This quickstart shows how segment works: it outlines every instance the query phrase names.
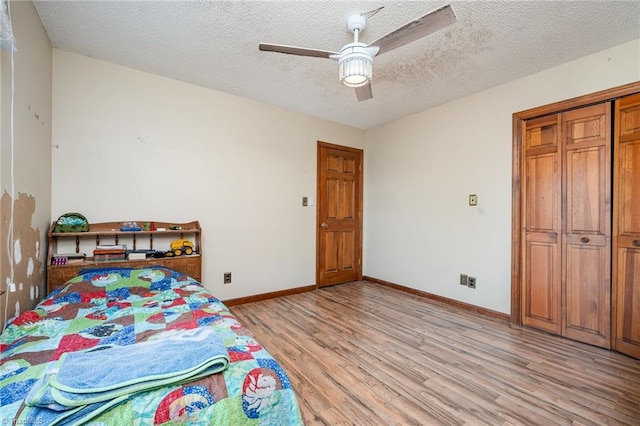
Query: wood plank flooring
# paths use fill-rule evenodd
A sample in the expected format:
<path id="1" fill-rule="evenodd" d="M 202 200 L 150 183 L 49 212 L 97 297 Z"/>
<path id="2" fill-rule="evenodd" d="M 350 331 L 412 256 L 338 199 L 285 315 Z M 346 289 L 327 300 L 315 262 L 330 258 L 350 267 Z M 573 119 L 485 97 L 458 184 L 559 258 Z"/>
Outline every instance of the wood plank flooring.
<path id="1" fill-rule="evenodd" d="M 617 353 L 484 317 L 379 285 L 365 282 L 344 284 L 310 292 L 231 307 L 233 312 L 285 369 L 296 391 L 307 424 L 404 425 L 484 425 L 640 425 L 640 361 Z"/>

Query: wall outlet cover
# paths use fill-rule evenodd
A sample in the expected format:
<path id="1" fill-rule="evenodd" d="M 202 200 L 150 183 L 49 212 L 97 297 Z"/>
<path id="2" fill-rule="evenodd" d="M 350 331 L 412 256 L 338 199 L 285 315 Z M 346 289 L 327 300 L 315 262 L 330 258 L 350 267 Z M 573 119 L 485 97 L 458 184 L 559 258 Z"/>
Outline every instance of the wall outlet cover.
<path id="1" fill-rule="evenodd" d="M 477 278 L 469 276 L 471 277 L 468 277 L 468 287 L 474 289 L 476 288 L 476 279 Z"/>

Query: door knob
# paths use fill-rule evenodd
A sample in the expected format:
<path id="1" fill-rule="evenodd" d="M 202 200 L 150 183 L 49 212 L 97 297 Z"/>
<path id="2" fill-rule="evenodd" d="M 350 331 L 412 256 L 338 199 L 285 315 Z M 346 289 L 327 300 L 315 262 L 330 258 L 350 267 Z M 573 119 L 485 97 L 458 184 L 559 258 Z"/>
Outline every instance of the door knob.
<path id="1" fill-rule="evenodd" d="M 321 228 L 326 229 L 328 228 L 328 224 L 324 223 L 322 223 L 321 226 Z"/>
<path id="2" fill-rule="evenodd" d="M 640 247 L 640 240 L 633 240 L 633 242 L 632 242 L 634 246 L 639 247 Z"/>
<path id="3" fill-rule="evenodd" d="M 581 240 L 581 242 L 586 244 L 587 243 L 591 240 L 590 239 L 586 237 L 582 237 Z"/>

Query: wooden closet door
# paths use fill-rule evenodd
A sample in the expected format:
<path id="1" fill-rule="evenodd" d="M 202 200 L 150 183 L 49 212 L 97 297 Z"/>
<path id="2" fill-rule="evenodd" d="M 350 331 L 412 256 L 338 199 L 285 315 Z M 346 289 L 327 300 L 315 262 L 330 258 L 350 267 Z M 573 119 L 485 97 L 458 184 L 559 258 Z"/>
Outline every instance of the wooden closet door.
<path id="1" fill-rule="evenodd" d="M 524 181 L 523 216 L 523 239 L 525 246 L 523 252 L 523 324 L 558 334 L 561 332 L 561 222 L 561 173 L 560 169 L 562 152 L 559 148 L 560 114 L 537 119 L 529 120 L 525 123 Z"/>
<path id="2" fill-rule="evenodd" d="M 523 324 L 580 341 L 609 348 L 611 344 L 611 158 L 610 103 L 596 105 L 526 121 L 525 128 L 523 223 L 524 240 L 523 261 Z"/>
<path id="3" fill-rule="evenodd" d="M 614 162 L 614 180 L 615 184 L 613 262 L 615 272 L 613 276 L 614 343 L 616 350 L 640 359 L 640 94 L 620 98 L 615 103 L 615 113 L 614 150 L 616 158 Z"/>
<path id="4" fill-rule="evenodd" d="M 607 348 L 611 347 L 611 278 L 611 201 L 611 163 L 610 102 L 565 112 L 563 116 L 563 200 L 564 232 L 562 250 L 563 279 L 562 284 L 562 335 L 572 339 Z"/>

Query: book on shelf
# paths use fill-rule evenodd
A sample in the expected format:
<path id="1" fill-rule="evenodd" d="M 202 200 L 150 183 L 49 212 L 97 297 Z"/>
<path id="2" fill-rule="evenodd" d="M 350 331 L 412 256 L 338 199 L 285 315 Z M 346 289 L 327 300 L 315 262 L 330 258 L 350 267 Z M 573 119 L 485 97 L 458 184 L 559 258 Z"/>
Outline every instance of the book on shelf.
<path id="1" fill-rule="evenodd" d="M 126 256 L 125 252 L 120 254 L 95 254 L 93 258 L 94 261 L 99 262 L 115 261 L 120 260 L 126 260 Z"/>
<path id="2" fill-rule="evenodd" d="M 147 254 L 145 253 L 137 253 L 133 252 L 135 253 L 129 253 L 128 255 L 128 259 L 131 260 L 143 260 L 147 258 Z"/>
<path id="3" fill-rule="evenodd" d="M 86 258 L 86 253 L 78 253 L 72 252 L 74 253 L 55 253 L 52 255 L 50 263 L 54 266 L 58 266 L 65 265 L 71 263 L 78 263 L 83 262 Z"/>
<path id="4" fill-rule="evenodd" d="M 126 250 L 128 245 L 124 244 L 116 244 L 108 245 L 100 244 L 95 247 L 96 250 Z"/>
<path id="5" fill-rule="evenodd" d="M 57 253 L 52 256 L 51 261 L 51 265 L 55 266 L 59 266 L 68 264 L 73 263 L 81 263 L 85 261 L 87 255 L 73 253 L 65 255 L 60 253 Z"/>
<path id="6" fill-rule="evenodd" d="M 126 250 L 116 249 L 112 250 L 102 249 L 97 249 L 93 251 L 94 256 L 99 255 L 113 255 L 126 254 Z"/>
<path id="7" fill-rule="evenodd" d="M 86 253 L 78 253 L 72 252 L 74 253 L 54 253 L 53 256 L 55 258 L 61 258 L 63 257 L 69 259 L 83 259 L 87 257 Z"/>
<path id="8" fill-rule="evenodd" d="M 115 244 L 113 245 L 97 245 L 93 251 L 94 257 L 95 255 L 110 254 L 125 254 L 127 250 L 127 244 Z"/>
<path id="9" fill-rule="evenodd" d="M 127 250 L 127 258 L 130 260 L 142 260 L 152 256 L 156 251 L 157 250 L 149 249 L 137 249 L 135 250 Z"/>

